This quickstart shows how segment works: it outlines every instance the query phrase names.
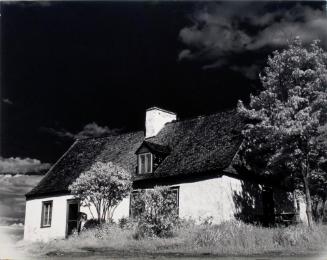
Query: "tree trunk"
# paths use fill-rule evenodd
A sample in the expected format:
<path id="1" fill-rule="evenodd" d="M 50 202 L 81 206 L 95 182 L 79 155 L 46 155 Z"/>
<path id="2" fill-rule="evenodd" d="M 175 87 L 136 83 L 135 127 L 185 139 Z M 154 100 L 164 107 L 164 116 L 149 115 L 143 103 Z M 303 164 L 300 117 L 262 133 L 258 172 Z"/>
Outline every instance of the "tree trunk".
<path id="1" fill-rule="evenodd" d="M 308 223 L 308 225 L 311 229 L 313 225 L 312 207 L 312 203 L 311 196 L 309 188 L 309 182 L 307 177 L 304 173 L 303 176 L 303 178 L 305 194 L 306 204 L 306 212 Z"/>
<path id="2" fill-rule="evenodd" d="M 101 221 L 101 208 L 99 202 L 95 203 L 94 203 L 96 210 L 98 218 L 98 222 L 100 225 Z"/>
<path id="3" fill-rule="evenodd" d="M 97 209 L 98 219 L 99 225 L 101 222 L 101 211 L 99 207 Z"/>

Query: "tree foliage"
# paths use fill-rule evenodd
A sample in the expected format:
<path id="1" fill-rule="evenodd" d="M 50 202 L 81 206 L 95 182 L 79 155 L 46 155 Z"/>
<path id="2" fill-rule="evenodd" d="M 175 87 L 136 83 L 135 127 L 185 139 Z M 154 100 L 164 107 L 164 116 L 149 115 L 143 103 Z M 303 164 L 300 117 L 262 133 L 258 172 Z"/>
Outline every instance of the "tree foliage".
<path id="1" fill-rule="evenodd" d="M 82 173 L 69 187 L 69 189 L 73 195 L 81 201 L 83 205 L 88 207 L 93 217 L 94 217 L 90 206 L 94 206 L 97 214 L 97 218 L 100 223 L 106 220 L 112 220 L 114 212 L 119 203 L 130 193 L 131 185 L 130 174 L 122 168 L 110 162 L 109 163 L 97 162 L 92 165 L 90 169 Z"/>
<path id="2" fill-rule="evenodd" d="M 310 184 L 315 179 L 325 178 L 324 170 L 321 166 L 326 160 L 326 142 L 321 139 L 327 120 L 327 54 L 319 45 L 319 41 L 312 42 L 310 46 L 304 46 L 298 37 L 291 42 L 285 50 L 274 52 L 272 56 L 268 58 L 267 66 L 260 78 L 263 89 L 257 96 L 251 95 L 249 107 L 245 107 L 240 100 L 238 110 L 249 118 L 254 119 L 256 123 L 249 124 L 243 134 L 245 138 L 241 152 L 242 158 L 249 167 L 259 174 L 268 175 L 274 175 L 280 177 L 290 185 L 303 191 L 306 199 L 308 223 L 312 224 Z"/>

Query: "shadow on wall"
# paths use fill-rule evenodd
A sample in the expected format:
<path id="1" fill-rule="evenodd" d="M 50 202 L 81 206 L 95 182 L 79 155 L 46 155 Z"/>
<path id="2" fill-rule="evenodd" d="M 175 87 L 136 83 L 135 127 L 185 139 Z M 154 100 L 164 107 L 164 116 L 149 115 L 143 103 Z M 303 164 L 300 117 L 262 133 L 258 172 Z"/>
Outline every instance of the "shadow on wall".
<path id="1" fill-rule="evenodd" d="M 242 192 L 234 192 L 233 198 L 236 209 L 235 218 L 246 223 L 253 224 L 259 224 L 265 226 L 271 226 L 277 224 L 281 224 L 286 225 L 291 224 L 297 221 L 296 214 L 296 210 L 292 193 L 267 187 L 261 185 L 243 181 L 242 184 Z"/>
<path id="2" fill-rule="evenodd" d="M 259 185 L 247 182 L 242 181 L 242 188 L 241 192 L 234 191 L 233 198 L 236 210 L 234 216 L 238 220 L 251 224 L 260 224 L 262 221 L 263 214 L 262 193 L 262 189 Z"/>

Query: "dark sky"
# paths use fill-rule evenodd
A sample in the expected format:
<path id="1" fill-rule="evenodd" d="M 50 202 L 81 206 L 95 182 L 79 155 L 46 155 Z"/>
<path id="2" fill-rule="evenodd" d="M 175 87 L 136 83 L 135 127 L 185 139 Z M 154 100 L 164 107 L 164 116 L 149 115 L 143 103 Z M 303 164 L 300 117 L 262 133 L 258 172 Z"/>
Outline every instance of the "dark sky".
<path id="1" fill-rule="evenodd" d="M 238 99 L 246 99 L 259 85 L 256 70 L 261 68 L 265 58 L 278 44 L 271 46 L 264 41 L 262 37 L 250 43 L 248 38 L 254 37 L 259 29 L 264 36 L 268 25 L 251 22 L 245 23 L 253 16 L 249 15 L 238 23 L 238 28 L 245 28 L 247 35 L 239 34 L 223 47 L 213 44 L 215 48 L 208 48 L 207 42 L 218 42 L 226 36 L 219 34 L 221 27 L 213 37 L 209 29 L 212 23 L 207 20 L 198 19 L 197 12 L 210 7 L 214 8 L 215 3 L 195 2 L 156 2 L 81 2 L 15 3 L 1 5 L 1 82 L 2 102 L 1 145 L 3 157 L 29 157 L 52 163 L 65 151 L 73 141 L 53 134 L 57 130 L 63 132 L 76 133 L 82 130 L 85 125 L 92 122 L 111 128 L 122 128 L 126 131 L 143 129 L 145 109 L 155 105 L 176 112 L 180 118 L 211 113 L 234 107 Z M 257 10 L 256 15 L 270 14 L 296 4 L 271 3 L 268 7 L 260 8 L 268 3 L 257 2 L 252 4 L 251 10 Z M 242 9 L 242 4 L 233 3 L 227 10 L 241 13 L 248 9 Z M 279 23 L 282 19 L 276 14 L 272 23 Z M 319 3 L 306 3 L 317 8 Z M 221 10 L 211 16 L 221 15 Z M 225 13 L 223 17 L 232 18 Z M 196 30 L 190 29 L 196 24 Z M 243 45 L 234 45 L 246 41 Z"/>

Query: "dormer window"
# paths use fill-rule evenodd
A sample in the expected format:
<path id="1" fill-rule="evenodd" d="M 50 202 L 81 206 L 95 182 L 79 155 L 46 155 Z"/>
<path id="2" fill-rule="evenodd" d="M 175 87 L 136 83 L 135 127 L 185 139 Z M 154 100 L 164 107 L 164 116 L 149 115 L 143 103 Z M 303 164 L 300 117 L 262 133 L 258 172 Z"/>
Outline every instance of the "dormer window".
<path id="1" fill-rule="evenodd" d="M 153 167 L 153 155 L 150 153 L 140 153 L 142 154 L 138 154 L 138 173 L 141 174 L 152 173 Z"/>
<path id="2" fill-rule="evenodd" d="M 137 161 L 137 165 L 135 170 L 135 174 L 142 174 L 155 173 L 157 169 L 161 163 L 168 155 L 170 151 L 169 147 L 167 146 L 162 145 L 150 142 L 146 140 L 142 143 L 135 153 L 137 157 L 135 158 Z"/>

